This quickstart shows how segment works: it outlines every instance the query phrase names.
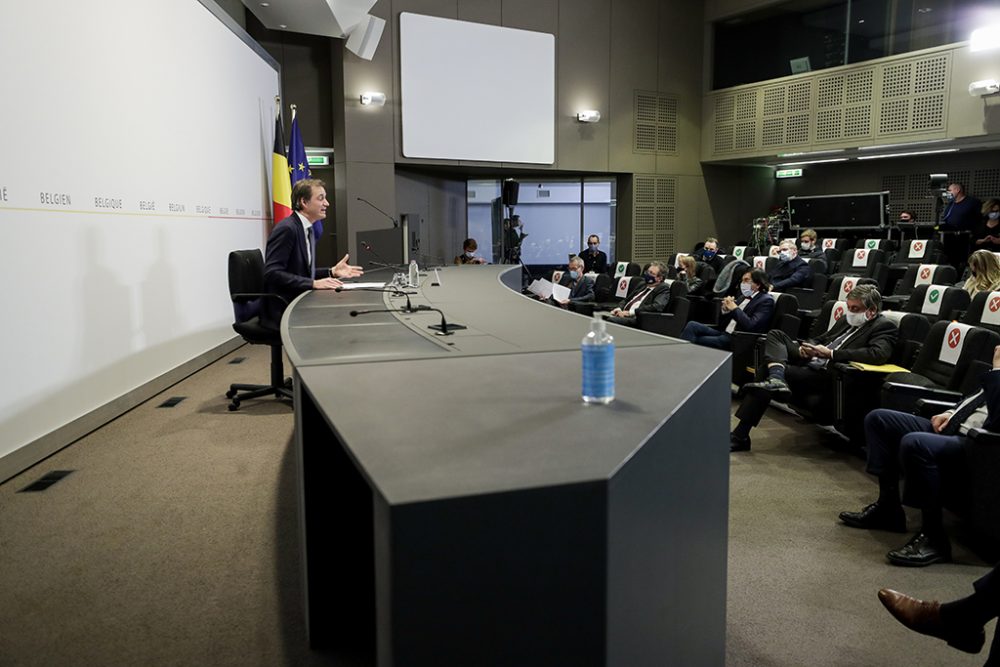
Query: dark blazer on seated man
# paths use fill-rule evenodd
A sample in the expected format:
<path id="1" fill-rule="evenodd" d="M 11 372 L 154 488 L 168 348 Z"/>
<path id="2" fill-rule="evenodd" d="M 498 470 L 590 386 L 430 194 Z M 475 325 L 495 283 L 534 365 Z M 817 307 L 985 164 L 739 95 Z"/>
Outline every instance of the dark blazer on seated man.
<path id="1" fill-rule="evenodd" d="M 347 254 L 335 267 L 313 268 L 315 246 L 313 242 L 312 223 L 325 217 L 328 205 L 324 183 L 317 179 L 305 179 L 297 182 L 293 188 L 292 197 L 293 213 L 275 226 L 272 230 L 266 245 L 264 272 L 264 292 L 280 296 L 284 301 L 273 298 L 264 298 L 261 302 L 260 322 L 264 327 L 278 328 L 286 305 L 302 293 L 314 289 L 334 289 L 342 284 L 338 278 L 347 278 L 359 276 L 363 273 L 361 267 L 349 266 Z"/>
<path id="2" fill-rule="evenodd" d="M 764 360 L 767 366 L 767 380 L 744 385 L 745 396 L 735 416 L 741 421 L 731 434 L 731 451 L 746 451 L 750 449 L 750 430 L 758 425 L 770 402 L 772 396 L 799 405 L 811 405 L 815 419 L 823 424 L 833 417 L 835 394 L 835 375 L 827 369 L 829 363 L 854 361 L 875 365 L 887 363 L 899 338 L 896 324 L 881 315 L 881 295 L 873 285 L 859 285 L 846 296 L 848 312 L 827 331 L 809 342 L 801 344 L 780 330 L 770 330 L 766 336 Z"/>
<path id="3" fill-rule="evenodd" d="M 547 302 L 566 308 L 570 303 L 592 302 L 594 298 L 594 280 L 583 274 L 584 262 L 579 256 L 575 256 L 570 259 L 568 270 L 564 272 L 558 284 L 570 288 L 569 299 L 557 300 L 553 297 L 548 297 Z"/>
<path id="4" fill-rule="evenodd" d="M 736 331 L 760 334 L 766 332 L 772 319 L 776 301 L 768 292 L 767 276 L 759 269 L 745 271 L 740 284 L 741 294 L 738 301 L 729 295 L 722 300 L 719 325 L 714 327 L 692 320 L 686 324 L 680 336 L 683 340 L 704 346 L 727 350 L 731 348 L 731 333 Z"/>
<path id="5" fill-rule="evenodd" d="M 604 316 L 607 321 L 627 326 L 637 326 L 637 312 L 663 312 L 668 304 L 670 297 L 670 286 L 664 282 L 667 271 L 666 267 L 662 262 L 654 261 L 649 266 L 644 275 L 645 284 L 641 284 L 626 297 L 617 308 L 612 311 L 610 316 Z"/>
<path id="6" fill-rule="evenodd" d="M 813 272 L 807 261 L 797 256 L 797 249 L 794 242 L 781 242 L 779 252 L 779 262 L 772 267 L 767 274 L 773 290 L 780 292 L 791 288 L 808 286 L 812 280 Z"/>

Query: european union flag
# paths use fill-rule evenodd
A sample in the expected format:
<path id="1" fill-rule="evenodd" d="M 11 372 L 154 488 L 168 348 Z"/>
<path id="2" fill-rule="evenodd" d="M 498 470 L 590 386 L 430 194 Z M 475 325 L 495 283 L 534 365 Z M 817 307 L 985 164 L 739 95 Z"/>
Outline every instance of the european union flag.
<path id="1" fill-rule="evenodd" d="M 288 164 L 292 187 L 297 181 L 312 177 L 309 166 L 304 144 L 298 124 L 297 117 L 293 114 L 288 159 Z M 320 238 L 323 230 L 322 221 L 315 221 L 312 227 L 316 241 Z"/>

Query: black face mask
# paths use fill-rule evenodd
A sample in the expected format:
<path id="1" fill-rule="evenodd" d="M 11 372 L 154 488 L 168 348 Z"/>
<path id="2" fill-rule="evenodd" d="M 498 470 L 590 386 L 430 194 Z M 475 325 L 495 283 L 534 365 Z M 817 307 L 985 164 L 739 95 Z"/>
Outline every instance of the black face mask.
<path id="1" fill-rule="evenodd" d="M 646 284 L 652 284 L 656 282 L 656 277 L 648 271 L 643 275 L 644 281 L 645 279 Z"/>

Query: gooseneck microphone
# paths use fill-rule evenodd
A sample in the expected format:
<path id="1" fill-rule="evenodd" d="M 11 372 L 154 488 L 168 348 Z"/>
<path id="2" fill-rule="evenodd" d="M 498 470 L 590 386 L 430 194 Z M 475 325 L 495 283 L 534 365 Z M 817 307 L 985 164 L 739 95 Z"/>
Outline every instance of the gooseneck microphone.
<path id="1" fill-rule="evenodd" d="M 356 197 L 357 200 L 365 203 L 372 208 L 381 214 L 392 222 L 394 227 L 398 227 L 399 225 L 398 221 L 390 215 L 376 206 L 366 199 L 360 197 Z"/>
<path id="2" fill-rule="evenodd" d="M 368 266 L 376 266 L 384 268 L 389 268 L 397 270 L 407 269 L 407 267 L 401 264 L 393 264 L 385 262 L 383 258 L 376 252 L 371 244 L 362 240 L 360 243 L 361 247 L 375 257 L 378 261 L 369 261 Z"/>
<path id="3" fill-rule="evenodd" d="M 334 291 L 339 293 L 345 291 L 365 291 L 385 293 L 389 293 L 394 296 L 404 296 L 406 299 L 406 312 L 415 312 L 418 308 L 413 307 L 409 298 L 410 295 L 416 295 L 418 292 L 407 292 L 395 287 L 382 288 L 374 287 L 361 287 L 350 289 L 342 287 L 336 287 Z"/>
<path id="4" fill-rule="evenodd" d="M 454 331 L 468 328 L 464 325 L 458 324 L 448 324 L 446 320 L 443 312 L 439 309 L 423 305 L 416 305 L 413 312 L 420 311 L 431 311 L 439 313 L 441 317 L 441 324 L 429 325 L 428 328 L 435 331 L 437 335 L 445 336 L 452 335 Z M 412 314 L 401 309 L 369 309 L 367 310 L 353 310 L 349 312 L 350 317 L 355 317 L 372 313 L 395 313 Z"/>

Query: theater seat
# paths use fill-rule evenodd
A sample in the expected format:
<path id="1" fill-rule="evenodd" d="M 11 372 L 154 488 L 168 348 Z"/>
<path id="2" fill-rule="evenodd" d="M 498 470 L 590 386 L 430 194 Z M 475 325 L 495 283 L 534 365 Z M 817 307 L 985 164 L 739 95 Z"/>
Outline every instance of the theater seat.
<path id="1" fill-rule="evenodd" d="M 931 323 L 941 320 L 949 320 L 956 316 L 957 312 L 967 310 L 970 304 L 969 294 L 963 288 L 940 284 L 932 284 L 930 285 L 920 285 L 914 288 L 903 310 L 923 314 Z"/>
<path id="2" fill-rule="evenodd" d="M 887 308 L 898 309 L 905 305 L 918 285 L 952 285 L 956 280 L 956 270 L 950 265 L 922 264 L 912 264 L 906 266 L 904 275 L 897 281 L 889 294 L 882 296 Z"/>

